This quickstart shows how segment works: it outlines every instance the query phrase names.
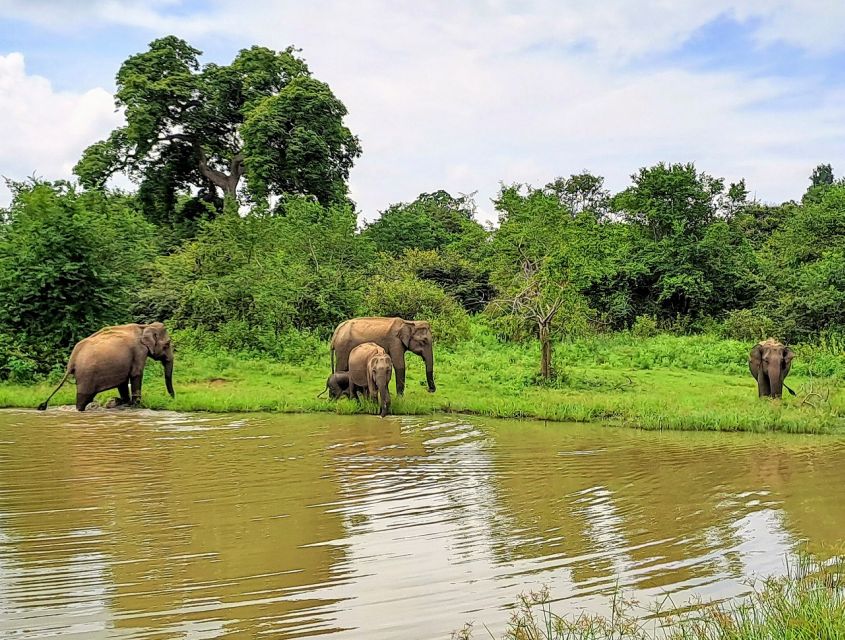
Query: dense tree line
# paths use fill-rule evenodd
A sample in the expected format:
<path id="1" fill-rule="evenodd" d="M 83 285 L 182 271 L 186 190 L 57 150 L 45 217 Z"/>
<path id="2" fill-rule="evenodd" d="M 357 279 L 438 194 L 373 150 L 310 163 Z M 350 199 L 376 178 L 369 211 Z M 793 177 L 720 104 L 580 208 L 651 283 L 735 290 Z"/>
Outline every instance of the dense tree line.
<path id="1" fill-rule="evenodd" d="M 148 51 L 129 58 L 118 72 L 116 101 L 126 112 L 126 125 L 86 150 L 75 169 L 79 183 L 12 182 L 13 203 L 0 213 L 0 378 L 27 380 L 60 364 L 72 343 L 108 323 L 164 319 L 188 343 L 280 357 L 305 334 L 324 339 L 339 321 L 361 313 L 431 319 L 438 339 L 447 344 L 468 337 L 472 315 L 488 323 L 502 340 L 540 338 L 543 375 L 552 375 L 552 342 L 567 335 L 619 330 L 715 331 L 748 340 L 774 335 L 787 340 L 807 340 L 845 326 L 845 185 L 827 164 L 814 169 L 802 201 L 769 206 L 749 199 L 745 182 L 728 185 L 688 164 L 659 164 L 636 171 L 628 188 L 611 195 L 601 177 L 584 172 L 541 186 L 503 185 L 494 203 L 500 219 L 494 228 L 478 223 L 473 196 L 436 191 L 387 207 L 377 219 L 360 227 L 345 182 L 361 146 L 343 123 L 346 110 L 327 85 L 315 79 L 293 48 L 278 53 L 258 46 L 240 52 L 230 66 L 198 64 L 200 52 L 173 36 L 152 42 Z M 137 191 L 125 194 L 108 187 L 108 177 L 119 170 L 137 180 Z"/>

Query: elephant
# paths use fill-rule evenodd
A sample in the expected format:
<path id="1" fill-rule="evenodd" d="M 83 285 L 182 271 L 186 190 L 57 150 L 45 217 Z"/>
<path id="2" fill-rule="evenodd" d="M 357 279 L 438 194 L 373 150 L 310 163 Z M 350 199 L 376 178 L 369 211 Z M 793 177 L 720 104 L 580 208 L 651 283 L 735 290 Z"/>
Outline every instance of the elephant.
<path id="1" fill-rule="evenodd" d="M 756 344 L 749 354 L 749 368 L 752 376 L 757 380 L 758 388 L 758 397 L 765 397 L 780 398 L 782 394 L 782 388 L 785 387 L 789 393 L 795 396 L 795 392 L 784 383 L 784 379 L 788 375 L 794 355 L 793 351 L 779 342 L 771 338 Z"/>
<path id="2" fill-rule="evenodd" d="M 380 405 L 380 416 L 384 417 L 389 413 L 391 401 L 389 389 L 389 385 L 393 368 L 393 364 L 389 355 L 383 353 L 370 358 L 367 364 L 367 369 L 368 389 L 370 397 L 373 401 L 378 401 Z"/>
<path id="3" fill-rule="evenodd" d="M 349 356 L 349 386 L 351 398 L 357 399 L 359 389 L 366 389 L 369 399 L 380 402 L 380 417 L 386 416 L 390 407 L 389 383 L 394 363 L 382 347 L 372 342 L 367 342 L 353 348 Z"/>
<path id="4" fill-rule="evenodd" d="M 348 372 L 335 372 L 330 375 L 326 382 L 326 387 L 324 390 L 318 397 L 322 396 L 325 391 L 328 390 L 330 399 L 335 400 L 339 399 L 343 394 L 350 398 L 349 381 L 349 376 Z"/>
<path id="5" fill-rule="evenodd" d="M 396 393 L 403 396 L 405 385 L 405 352 L 409 350 L 422 357 L 425 363 L 428 392 L 435 392 L 433 356 L 433 340 L 430 325 L 427 321 L 411 321 L 396 317 L 363 317 L 348 320 L 337 326 L 332 337 L 330 350 L 332 365 L 332 372 L 348 370 L 350 353 L 356 346 L 368 342 L 376 343 L 385 350 L 390 357 L 396 374 Z"/>
<path id="6" fill-rule="evenodd" d="M 117 387 L 120 397 L 118 403 L 136 405 L 140 402 L 143 373 L 148 356 L 163 364 L 166 389 L 171 397 L 175 397 L 172 382 L 174 356 L 171 339 L 162 323 L 155 322 L 150 324 L 130 324 L 107 327 L 82 340 L 76 344 L 69 359 L 64 377 L 58 386 L 37 409 L 46 410 L 49 401 L 61 387 L 70 375 L 74 375 L 76 380 L 76 409 L 82 412 L 98 393 Z"/>

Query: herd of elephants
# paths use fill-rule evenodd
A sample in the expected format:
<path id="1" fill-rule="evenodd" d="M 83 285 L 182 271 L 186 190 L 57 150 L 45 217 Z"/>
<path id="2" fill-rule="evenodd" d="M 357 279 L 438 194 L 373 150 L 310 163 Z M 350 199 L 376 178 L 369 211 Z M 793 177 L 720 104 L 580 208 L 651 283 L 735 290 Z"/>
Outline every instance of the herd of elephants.
<path id="1" fill-rule="evenodd" d="M 331 341 L 331 374 L 326 383 L 331 399 L 346 396 L 357 401 L 360 391 L 379 404 L 379 413 L 383 418 L 390 410 L 390 395 L 388 385 L 395 370 L 397 394 L 403 395 L 405 385 L 405 352 L 410 351 L 424 359 L 429 393 L 435 391 L 433 360 L 433 337 L 429 322 L 402 319 L 398 317 L 362 317 L 344 321 L 335 329 Z M 140 402 L 143 373 L 147 357 L 162 362 L 167 392 L 174 398 L 172 381 L 174 354 L 171 338 L 161 322 L 147 324 L 130 324 L 107 327 L 78 342 L 71 353 L 64 376 L 58 386 L 37 409 L 46 410 L 49 401 L 72 374 L 76 382 L 76 409 L 83 412 L 99 392 L 118 389 L 117 404 L 136 405 Z M 794 396 L 795 392 L 783 383 L 789 372 L 794 354 L 790 348 L 772 338 L 758 343 L 751 350 L 748 360 L 750 372 L 757 382 L 759 397 L 780 398 L 784 387 Z"/>

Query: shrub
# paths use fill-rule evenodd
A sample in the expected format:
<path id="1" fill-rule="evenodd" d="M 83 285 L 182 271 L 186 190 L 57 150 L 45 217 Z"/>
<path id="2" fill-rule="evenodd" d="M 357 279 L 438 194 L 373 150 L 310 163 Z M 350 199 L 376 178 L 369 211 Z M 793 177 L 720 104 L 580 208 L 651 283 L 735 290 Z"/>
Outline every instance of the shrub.
<path id="1" fill-rule="evenodd" d="M 719 333 L 725 337 L 756 342 L 775 335 L 776 331 L 775 323 L 763 313 L 750 309 L 742 309 L 728 313 L 721 325 Z"/>
<path id="2" fill-rule="evenodd" d="M 108 325 L 131 321 L 132 302 L 140 285 L 142 267 L 151 260 L 155 249 L 154 228 L 137 213 L 129 197 L 96 191 L 79 194 L 67 183 L 12 183 L 13 200 L 8 210 L 0 213 L 4 223 L 0 228 L 0 329 L 15 336 L 18 352 L 14 366 L 7 357 L 4 376 L 30 377 L 36 373 L 45 373 L 62 360 L 75 342 Z"/>
<path id="3" fill-rule="evenodd" d="M 659 333 L 657 322 L 654 316 L 646 315 L 639 315 L 635 320 L 631 328 L 631 332 L 633 336 L 641 338 L 652 337 Z"/>

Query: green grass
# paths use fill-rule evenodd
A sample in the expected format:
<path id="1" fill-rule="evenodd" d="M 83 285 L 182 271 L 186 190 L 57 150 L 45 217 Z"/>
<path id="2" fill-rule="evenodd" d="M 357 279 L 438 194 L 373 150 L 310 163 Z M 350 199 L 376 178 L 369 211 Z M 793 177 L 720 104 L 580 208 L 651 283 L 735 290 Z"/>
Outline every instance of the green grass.
<path id="1" fill-rule="evenodd" d="M 658 609 L 645 619 L 636 615 L 634 603 L 627 601 L 618 593 L 613 599 L 612 614 L 608 617 L 585 614 L 574 616 L 559 616 L 551 610 L 548 590 L 522 595 L 504 636 L 506 640 L 651 640 L 659 638 L 674 640 L 831 640 L 845 638 L 845 563 L 841 557 L 825 565 L 803 557 L 788 572 L 786 576 L 770 578 L 755 586 L 749 597 L 737 602 L 701 605 L 693 602 L 681 612 L 663 615 Z M 472 636 L 472 626 L 468 625 L 453 635 L 456 640 L 469 640 Z"/>
<path id="2" fill-rule="evenodd" d="M 452 349 L 439 348 L 435 354 L 436 394 L 426 393 L 422 360 L 412 354 L 407 355 L 406 395 L 393 400 L 393 414 L 467 413 L 494 417 L 597 422 L 651 429 L 775 431 L 814 433 L 838 431 L 845 429 L 845 396 L 842 392 L 845 357 L 824 347 L 795 347 L 797 354 L 788 382 L 799 395 L 778 401 L 756 398 L 756 384 L 746 369 L 749 344 L 715 337 L 662 335 L 640 339 L 624 333 L 575 340 L 555 346 L 554 365 L 559 374 L 552 385 L 537 385 L 538 353 L 535 345 L 503 344 L 480 327 L 474 327 L 471 339 Z M 328 348 L 297 365 L 222 353 L 178 352 L 174 380 L 177 396 L 173 401 L 165 393 L 160 367 L 151 361 L 145 375 L 144 404 L 153 409 L 226 412 L 257 411 L 296 412 L 326 411 L 339 413 L 376 412 L 376 406 L 343 400 L 336 402 L 316 398 L 329 372 Z M 36 407 L 49 393 L 53 384 L 20 385 L 0 383 L 0 407 Z M 51 404 L 73 404 L 73 384 L 67 384 Z M 116 393 L 101 394 L 100 401 Z"/>

